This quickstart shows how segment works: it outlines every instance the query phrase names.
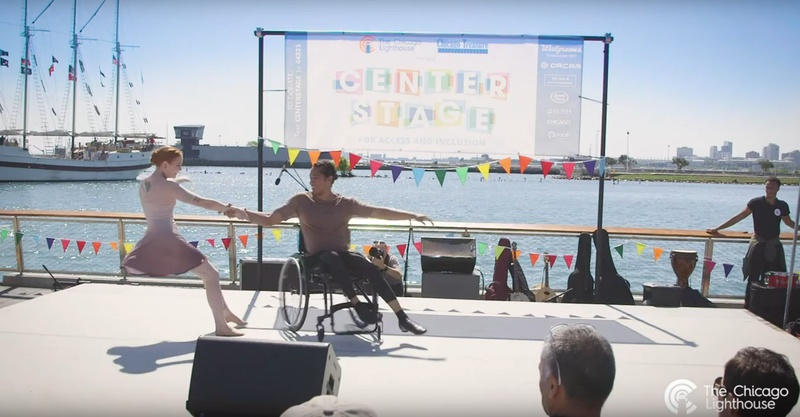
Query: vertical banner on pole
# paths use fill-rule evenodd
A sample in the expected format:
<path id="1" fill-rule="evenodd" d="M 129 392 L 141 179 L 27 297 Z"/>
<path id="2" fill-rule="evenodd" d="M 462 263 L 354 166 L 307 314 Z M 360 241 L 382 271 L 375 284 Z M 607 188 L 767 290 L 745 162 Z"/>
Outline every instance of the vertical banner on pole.
<path id="1" fill-rule="evenodd" d="M 308 102 L 307 51 L 308 47 L 307 33 L 288 33 L 285 38 L 286 55 L 285 59 L 286 93 L 285 98 L 286 102 L 284 126 L 285 144 L 302 148 L 307 148 L 306 143 L 308 120 Z"/>

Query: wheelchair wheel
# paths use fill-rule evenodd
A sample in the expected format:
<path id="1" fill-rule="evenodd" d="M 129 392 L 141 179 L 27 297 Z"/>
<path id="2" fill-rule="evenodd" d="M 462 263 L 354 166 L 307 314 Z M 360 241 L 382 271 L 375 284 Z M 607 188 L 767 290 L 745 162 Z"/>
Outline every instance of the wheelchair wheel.
<path id="1" fill-rule="evenodd" d="M 291 256 L 284 264 L 281 270 L 278 289 L 280 296 L 280 313 L 284 322 L 291 331 L 297 332 L 302 328 L 308 311 L 309 303 L 309 292 L 302 262 L 295 256 Z"/>

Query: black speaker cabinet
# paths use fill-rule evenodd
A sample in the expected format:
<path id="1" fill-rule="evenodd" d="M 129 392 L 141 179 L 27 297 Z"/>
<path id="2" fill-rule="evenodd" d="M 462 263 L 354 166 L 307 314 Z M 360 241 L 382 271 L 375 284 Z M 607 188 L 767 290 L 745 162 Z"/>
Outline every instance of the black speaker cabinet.
<path id="1" fill-rule="evenodd" d="M 681 307 L 682 303 L 682 288 L 674 285 L 660 285 L 648 283 L 643 284 L 643 304 L 659 307 Z"/>
<path id="2" fill-rule="evenodd" d="M 318 395 L 338 395 L 341 371 L 337 358 L 331 345 L 327 343 L 307 342 L 296 342 L 210 336 L 202 336 L 197 340 L 186 409 L 193 417 L 250 416 L 279 416 L 290 407 L 305 402 Z"/>
<path id="3" fill-rule="evenodd" d="M 778 327 L 783 328 L 783 324 L 784 312 L 786 304 L 786 288 L 769 288 L 758 283 L 753 283 L 750 290 L 750 295 L 749 310 L 753 313 Z M 791 295 L 788 316 L 788 321 L 792 321 L 800 318 L 800 289 L 794 289 Z"/>
<path id="4" fill-rule="evenodd" d="M 257 258 L 242 258 L 240 261 L 241 281 L 241 290 L 252 291 L 278 291 L 278 285 L 281 269 L 287 259 L 271 258 L 262 258 L 262 267 L 260 280 L 257 274 Z"/>
<path id="5" fill-rule="evenodd" d="M 420 239 L 422 244 L 421 257 L 421 267 L 423 273 L 430 272 L 449 272 L 465 274 L 472 274 L 476 263 L 476 240 L 472 238 L 428 237 L 424 237 Z"/>

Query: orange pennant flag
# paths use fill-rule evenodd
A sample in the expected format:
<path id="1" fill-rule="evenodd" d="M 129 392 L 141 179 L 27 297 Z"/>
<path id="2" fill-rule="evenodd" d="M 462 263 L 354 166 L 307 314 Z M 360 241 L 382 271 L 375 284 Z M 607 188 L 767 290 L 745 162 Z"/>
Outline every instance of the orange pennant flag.
<path id="1" fill-rule="evenodd" d="M 118 250 L 118 243 L 116 242 L 109 242 L 109 244 L 116 253 Z"/>
<path id="2" fill-rule="evenodd" d="M 82 241 L 78 240 L 77 242 L 76 240 L 76 244 L 78 248 L 79 252 L 79 254 L 81 254 L 84 247 L 85 247 L 86 241 Z"/>
<path id="3" fill-rule="evenodd" d="M 368 256 L 369 256 L 369 249 L 373 246 L 371 245 L 362 245 L 362 249 L 363 249 L 365 255 Z"/>
<path id="4" fill-rule="evenodd" d="M 511 158 L 509 157 L 498 161 L 500 165 L 504 168 L 504 169 L 509 175 L 511 172 Z"/>
<path id="5" fill-rule="evenodd" d="M 245 248 L 247 247 L 248 239 L 248 235 L 246 234 L 242 235 L 237 236 L 242 243 L 242 244 Z"/>
<path id="6" fill-rule="evenodd" d="M 225 249 L 228 250 L 229 246 L 231 242 L 231 238 L 226 237 L 221 239 L 223 243 Z"/>
<path id="7" fill-rule="evenodd" d="M 100 248 L 102 244 L 103 243 L 99 242 L 95 241 L 96 242 L 92 242 L 92 244 L 95 254 L 98 254 Z"/>
<path id="8" fill-rule="evenodd" d="M 308 150 L 307 152 L 309 156 L 310 162 L 312 166 L 316 163 L 320 156 L 321 152 L 317 150 Z"/>
<path id="9" fill-rule="evenodd" d="M 531 265 L 534 267 L 540 255 L 536 253 L 530 253 L 529 256 L 530 254 Z"/>
<path id="10" fill-rule="evenodd" d="M 520 173 L 524 173 L 525 170 L 532 160 L 532 158 L 526 156 L 520 155 L 519 154 L 520 172 Z"/>
<path id="11" fill-rule="evenodd" d="M 519 258 L 522 253 L 520 250 L 516 250 L 514 254 L 514 259 L 519 259 Z"/>
<path id="12" fill-rule="evenodd" d="M 662 254 L 664 250 L 664 249 L 656 247 L 653 248 L 654 258 L 654 262 L 658 260 Z"/>
<path id="13" fill-rule="evenodd" d="M 563 162 L 562 165 L 568 179 L 571 179 L 572 177 L 575 164 L 574 162 Z"/>
<path id="14" fill-rule="evenodd" d="M 328 151 L 335 165 L 338 166 L 341 156 L 342 151 Z"/>

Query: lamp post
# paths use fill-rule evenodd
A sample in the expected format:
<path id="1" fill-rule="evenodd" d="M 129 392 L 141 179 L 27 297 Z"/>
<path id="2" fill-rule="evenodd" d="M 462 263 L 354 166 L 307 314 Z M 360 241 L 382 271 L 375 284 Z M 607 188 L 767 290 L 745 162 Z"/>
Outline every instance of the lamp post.
<path id="1" fill-rule="evenodd" d="M 629 142 L 629 136 L 630 132 L 628 130 L 626 133 L 627 138 L 626 157 L 626 171 L 629 172 L 630 164 Z"/>

